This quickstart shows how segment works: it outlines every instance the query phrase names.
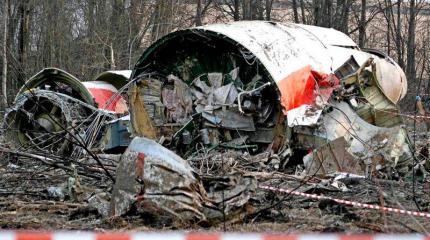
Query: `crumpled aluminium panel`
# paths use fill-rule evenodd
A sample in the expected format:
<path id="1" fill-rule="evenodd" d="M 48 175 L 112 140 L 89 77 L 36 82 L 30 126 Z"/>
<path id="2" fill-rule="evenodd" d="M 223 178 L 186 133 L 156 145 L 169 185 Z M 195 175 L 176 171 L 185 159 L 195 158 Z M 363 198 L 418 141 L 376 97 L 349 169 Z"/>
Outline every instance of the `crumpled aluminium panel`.
<path id="1" fill-rule="evenodd" d="M 110 216 L 119 216 L 126 213 L 134 206 L 142 212 L 155 216 L 162 223 L 172 221 L 176 224 L 198 223 L 204 225 L 220 222 L 225 218 L 231 220 L 240 219 L 246 211 L 250 212 L 246 207 L 252 193 L 257 187 L 255 178 L 250 176 L 246 177 L 239 174 L 211 177 L 205 177 L 204 181 L 208 189 L 205 189 L 199 176 L 189 164 L 189 163 L 171 151 L 152 140 L 141 137 L 135 137 L 122 157 L 116 172 L 116 180 L 111 201 Z"/>
<path id="2" fill-rule="evenodd" d="M 375 167 L 379 164 L 382 167 L 390 167 L 404 173 L 408 170 L 405 168 L 412 159 L 412 154 L 406 129 L 402 126 L 388 128 L 375 126 L 365 121 L 345 102 L 333 102 L 333 110 L 327 113 L 322 116 L 322 125 L 313 134 L 326 141 L 328 145 L 331 141 L 338 141 L 339 138 L 343 138 L 343 150 L 332 147 L 331 150 L 337 150 L 334 152 L 323 153 L 325 147 L 322 142 L 313 146 L 316 150 L 310 154 L 314 156 L 305 158 L 305 164 L 309 172 L 315 173 L 316 166 L 319 166 L 318 161 L 325 161 L 325 164 L 332 164 L 334 165 L 321 169 L 320 173 L 327 174 L 340 171 L 344 171 L 356 173 L 365 173 L 366 169 L 366 165 Z M 351 155 L 357 164 L 351 164 Z M 378 162 L 381 156 L 384 162 Z M 311 163 L 316 159 L 318 163 Z M 298 134 L 303 134 L 299 130 Z M 332 158 L 327 160 L 323 158 Z M 361 159 L 366 161 L 359 161 Z M 329 155 L 335 155 L 334 157 Z M 347 167 L 352 165 L 353 167 Z"/>
<path id="3" fill-rule="evenodd" d="M 226 24 L 218 24 L 203 26 L 195 29 L 212 32 L 228 37 L 246 48 L 256 56 L 262 63 L 270 74 L 275 82 L 277 83 L 292 73 L 308 65 L 312 67 L 313 70 L 327 74 L 331 73 L 338 68 L 352 56 L 355 58 L 360 66 L 370 57 L 376 58 L 381 66 L 382 75 L 390 74 L 392 77 L 380 78 L 381 85 L 391 100 L 396 103 L 406 95 L 407 83 L 405 75 L 401 68 L 388 56 L 379 56 L 360 50 L 356 44 L 346 35 L 337 30 L 299 24 L 283 24 L 271 22 L 255 21 L 243 21 Z"/>
<path id="4" fill-rule="evenodd" d="M 121 162 L 117 168 L 117 177 L 111 204 L 111 214 L 118 216 L 123 214 L 128 211 L 131 205 L 135 202 L 144 210 L 162 216 L 173 216 L 184 221 L 189 221 L 193 220 L 197 222 L 207 220 L 202 212 L 204 203 L 207 199 L 206 193 L 199 180 L 197 175 L 187 162 L 174 153 L 152 140 L 144 138 L 135 138 L 121 158 Z"/>

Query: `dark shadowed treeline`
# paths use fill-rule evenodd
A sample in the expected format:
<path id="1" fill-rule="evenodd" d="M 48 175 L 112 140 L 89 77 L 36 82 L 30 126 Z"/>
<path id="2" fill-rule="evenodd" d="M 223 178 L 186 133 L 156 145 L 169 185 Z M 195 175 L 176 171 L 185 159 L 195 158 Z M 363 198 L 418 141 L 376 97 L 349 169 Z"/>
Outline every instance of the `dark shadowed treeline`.
<path id="1" fill-rule="evenodd" d="M 90 79 L 102 71 L 110 69 L 130 69 L 147 46 L 164 35 L 174 30 L 211 23 L 244 20 L 261 20 L 302 23 L 334 28 L 348 34 L 363 48 L 375 48 L 386 52 L 403 67 L 408 76 L 410 94 L 415 95 L 420 84 L 421 92 L 429 92 L 428 78 L 430 70 L 430 63 L 428 55 L 430 31 L 429 22 L 430 7 L 425 0 L 278 0 L 191 0 L 185 1 L 167 0 L 0 0 L 1 46 L 0 70 L 2 82 L 1 89 L 3 106 L 12 100 L 15 93 L 25 79 L 47 66 L 62 68 L 83 80 Z"/>

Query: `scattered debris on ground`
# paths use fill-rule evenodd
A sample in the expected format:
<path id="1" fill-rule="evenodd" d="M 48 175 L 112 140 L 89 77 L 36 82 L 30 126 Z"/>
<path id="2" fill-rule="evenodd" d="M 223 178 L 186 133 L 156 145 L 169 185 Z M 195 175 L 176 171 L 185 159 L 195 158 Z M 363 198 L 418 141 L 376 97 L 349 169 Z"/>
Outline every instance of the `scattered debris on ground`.
<path id="1" fill-rule="evenodd" d="M 391 58 L 375 50 L 360 50 L 350 38 L 334 30 L 310 26 L 256 21 L 204 26 L 171 33 L 147 49 L 132 71 L 111 71 L 101 74 L 93 81 L 82 82 L 63 70 L 52 68 L 45 69 L 29 79 L 17 95 L 13 106 L 5 113 L 0 168 L 0 228 L 47 229 L 143 230 L 166 229 L 224 229 L 229 231 L 372 232 L 427 232 L 430 226 L 429 218 L 406 215 L 399 217 L 389 212 L 344 205 L 331 199 L 338 199 L 419 212 L 430 212 L 430 168 L 427 131 L 421 134 L 403 119 L 397 104 L 406 95 L 407 83 L 404 73 Z M 317 199 L 269 191 L 261 186 L 267 186 L 332 197 Z"/>

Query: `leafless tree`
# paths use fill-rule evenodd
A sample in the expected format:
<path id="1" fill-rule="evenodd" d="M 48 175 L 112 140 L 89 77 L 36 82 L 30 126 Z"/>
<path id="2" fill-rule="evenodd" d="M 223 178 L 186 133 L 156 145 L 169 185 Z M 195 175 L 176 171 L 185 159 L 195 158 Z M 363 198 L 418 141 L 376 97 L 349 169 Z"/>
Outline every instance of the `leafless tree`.
<path id="1" fill-rule="evenodd" d="M 367 0 L 361 0 L 361 12 L 359 26 L 359 45 L 360 47 L 364 47 L 366 31 L 366 10 L 367 12 L 366 5 Z"/>
<path id="2" fill-rule="evenodd" d="M 406 74 L 409 80 L 414 81 L 416 76 L 415 73 L 415 40 L 416 18 L 416 4 L 415 0 L 410 0 L 409 9 L 409 25 L 408 29 L 407 46 L 407 59 Z"/>
<path id="3" fill-rule="evenodd" d="M 294 21 L 295 23 L 299 23 L 299 20 L 297 6 L 297 0 L 292 0 L 292 5 L 293 11 Z"/>
<path id="4" fill-rule="evenodd" d="M 3 23 L 4 27 L 3 36 L 3 41 L 2 43 L 3 47 L 2 62 L 3 66 L 2 75 L 2 98 L 3 106 L 5 106 L 6 107 L 8 103 L 7 98 L 7 82 L 8 74 L 7 76 L 8 64 L 7 49 L 8 43 L 7 38 L 8 40 L 8 36 L 9 8 L 10 4 L 9 0 L 5 0 L 4 2 L 3 15 Z"/>
<path id="5" fill-rule="evenodd" d="M 0 17 L 2 29 L 1 42 L 2 55 L 0 65 L 2 80 L 2 105 L 12 98 L 25 79 L 45 67 L 51 66 L 63 68 L 86 81 L 102 71 L 109 69 L 120 69 L 131 68 L 143 51 L 153 42 L 174 30 L 211 23 L 245 20 L 261 20 L 302 23 L 334 28 L 347 34 L 357 41 L 360 47 L 366 47 L 384 50 L 404 68 L 412 87 L 420 79 L 428 79 L 430 75 L 430 63 L 426 52 L 430 50 L 426 41 L 430 38 L 430 32 L 424 27 L 429 25 L 430 18 L 420 9 L 430 9 L 430 2 L 423 0 L 293 0 L 189 0 L 184 1 L 172 0 L 149 1 L 145 0 L 76 0 L 70 1 L 2 0 Z M 422 86 L 430 86 L 426 80 Z"/>

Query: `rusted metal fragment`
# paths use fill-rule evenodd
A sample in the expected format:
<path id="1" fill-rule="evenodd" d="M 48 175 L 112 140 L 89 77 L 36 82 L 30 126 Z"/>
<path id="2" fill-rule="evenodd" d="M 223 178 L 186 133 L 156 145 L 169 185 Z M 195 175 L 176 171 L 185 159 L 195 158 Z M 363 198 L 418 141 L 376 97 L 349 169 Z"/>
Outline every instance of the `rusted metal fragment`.
<path id="1" fill-rule="evenodd" d="M 129 90 L 130 100 L 129 98 L 130 103 L 133 107 L 130 110 L 130 119 L 132 123 L 133 127 L 133 131 L 135 135 L 145 137 L 152 139 L 156 139 L 156 131 L 150 118 L 147 111 L 143 101 L 140 96 L 140 93 L 138 85 L 132 85 Z"/>
<path id="2" fill-rule="evenodd" d="M 162 87 L 163 83 L 156 79 L 149 78 L 140 81 L 139 88 L 140 99 L 143 100 L 145 108 L 148 113 L 149 117 L 153 120 L 154 127 L 162 125 L 165 120 L 165 107 L 162 102 Z"/>

